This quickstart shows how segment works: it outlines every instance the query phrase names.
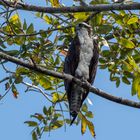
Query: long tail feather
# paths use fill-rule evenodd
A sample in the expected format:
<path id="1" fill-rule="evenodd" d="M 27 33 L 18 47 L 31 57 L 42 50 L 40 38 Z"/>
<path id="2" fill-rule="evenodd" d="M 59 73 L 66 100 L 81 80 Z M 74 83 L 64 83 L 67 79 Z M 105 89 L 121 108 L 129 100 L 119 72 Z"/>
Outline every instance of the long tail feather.
<path id="1" fill-rule="evenodd" d="M 81 87 L 75 84 L 73 87 L 73 89 L 71 93 L 70 104 L 70 116 L 72 116 L 73 117 L 71 122 L 70 125 L 72 125 L 76 118 L 80 110 L 82 104 L 81 101 L 83 100 L 81 100 L 84 93 L 85 93 L 85 89 L 84 89 Z"/>

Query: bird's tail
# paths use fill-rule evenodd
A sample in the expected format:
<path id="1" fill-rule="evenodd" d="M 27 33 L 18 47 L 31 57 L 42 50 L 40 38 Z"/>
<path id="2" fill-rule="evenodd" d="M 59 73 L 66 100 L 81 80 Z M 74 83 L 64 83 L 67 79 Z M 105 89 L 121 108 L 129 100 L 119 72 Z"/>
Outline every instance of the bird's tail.
<path id="1" fill-rule="evenodd" d="M 82 103 L 81 104 L 82 100 L 82 97 L 85 92 L 85 91 L 86 90 L 81 87 L 75 84 L 74 83 L 73 89 L 71 93 L 70 104 L 69 103 L 70 107 L 70 116 L 72 116 L 73 117 L 71 122 L 70 125 L 72 125 L 76 118 L 80 110 Z"/>

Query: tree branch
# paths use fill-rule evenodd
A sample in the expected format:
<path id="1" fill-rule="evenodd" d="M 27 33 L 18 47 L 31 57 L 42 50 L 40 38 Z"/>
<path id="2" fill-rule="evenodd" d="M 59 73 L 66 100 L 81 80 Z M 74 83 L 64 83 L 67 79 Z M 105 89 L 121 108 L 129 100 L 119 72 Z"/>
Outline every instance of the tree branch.
<path id="1" fill-rule="evenodd" d="M 130 101 L 132 100 L 122 99 L 121 97 L 117 97 L 109 94 L 97 88 L 90 86 L 92 85 L 86 82 L 82 82 L 78 79 L 74 77 L 71 75 L 63 73 L 61 73 L 51 70 L 49 70 L 41 66 L 36 65 L 35 67 L 33 64 L 31 64 L 24 62 L 23 61 L 12 56 L 8 55 L 4 52 L 0 51 L 0 58 L 4 59 L 16 64 L 20 65 L 36 72 L 38 72 L 48 75 L 58 78 L 62 79 L 66 79 L 74 82 L 85 88 L 89 89 L 89 91 L 97 95 L 114 102 L 124 105 L 136 108 L 140 108 L 140 102 Z"/>
<path id="2" fill-rule="evenodd" d="M 18 36 L 19 37 L 26 36 L 24 37 L 33 36 L 39 35 L 43 33 L 49 33 L 54 31 L 63 30 L 74 27 L 74 25 L 68 25 L 70 26 L 56 28 L 46 30 L 33 33 L 29 34 L 10 34 L 6 32 L 5 32 L 1 29 L 0 28 L 0 33 L 1 33 L 7 36 L 12 37 Z"/>
<path id="3" fill-rule="evenodd" d="M 31 5 L 22 3 L 17 3 L 15 6 L 14 2 L 12 2 L 4 0 L 0 0 L 0 5 L 6 6 L 16 9 L 30 11 L 38 12 L 51 13 L 68 13 L 81 12 L 85 12 L 102 11 L 119 10 L 139 10 L 140 8 L 140 3 L 125 4 L 119 3 L 121 4 L 116 3 L 118 4 L 98 4 L 91 6 L 81 6 L 65 7 L 57 7 L 59 8 L 51 7 L 47 7 Z"/>

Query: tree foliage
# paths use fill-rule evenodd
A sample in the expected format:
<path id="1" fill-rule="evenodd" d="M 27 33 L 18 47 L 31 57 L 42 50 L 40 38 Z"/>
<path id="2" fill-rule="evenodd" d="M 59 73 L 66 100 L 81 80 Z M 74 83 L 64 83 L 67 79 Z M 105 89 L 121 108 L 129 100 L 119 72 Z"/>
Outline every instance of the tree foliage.
<path id="1" fill-rule="evenodd" d="M 91 16 L 88 23 L 93 27 L 93 32 L 99 36 L 99 41 L 101 44 L 100 51 L 99 68 L 108 70 L 110 74 L 110 80 L 116 84 L 116 87 L 120 87 L 121 82 L 131 86 L 131 92 L 132 96 L 135 95 L 140 99 L 140 66 L 139 68 L 140 58 L 139 45 L 140 35 L 139 29 L 140 27 L 139 12 L 125 11 L 107 11 L 96 14 L 92 17 L 93 13 L 89 12 L 84 12 L 51 14 L 38 12 L 32 13 L 28 11 L 29 17 L 25 16 L 24 11 L 19 11 L 15 8 L 9 8 L 9 6 L 1 6 L 0 15 L 0 51 L 34 65 L 43 67 L 54 71 L 63 73 L 63 66 L 64 58 L 70 42 L 76 33 L 74 28 L 77 23 L 85 21 Z M 19 65 L 14 64 L 12 68 L 9 61 L 2 59 L 0 60 L 1 70 L 6 72 L 8 77 L 4 77 L 0 81 L 1 84 L 5 83 L 5 93 L 1 95 L 1 99 L 10 91 L 12 91 L 14 97 L 17 98 L 21 95 L 18 91 L 17 85 L 26 85 L 25 92 L 38 92 L 44 95 L 48 103 L 48 107 L 44 106 L 41 113 L 36 113 L 31 116 L 31 120 L 24 122 L 33 128 L 32 135 L 32 140 L 37 140 L 45 132 L 49 132 L 71 123 L 70 122 L 67 98 L 65 94 L 63 81 L 64 80 L 28 69 Z M 81 133 L 84 134 L 87 128 L 90 130 L 92 136 L 95 137 L 94 126 L 92 122 L 93 114 L 85 103 L 82 108 L 75 123 L 77 125 L 81 123 Z M 57 7 L 64 7 L 65 5 L 61 2 L 57 0 L 46 0 L 46 6 Z M 109 4 L 108 0 L 101 0 L 97 1 L 91 0 L 88 5 L 103 4 Z M 74 0 L 72 6 L 75 6 L 74 3 L 78 4 L 79 0 Z M 14 0 L 13 4 L 17 4 Z"/>

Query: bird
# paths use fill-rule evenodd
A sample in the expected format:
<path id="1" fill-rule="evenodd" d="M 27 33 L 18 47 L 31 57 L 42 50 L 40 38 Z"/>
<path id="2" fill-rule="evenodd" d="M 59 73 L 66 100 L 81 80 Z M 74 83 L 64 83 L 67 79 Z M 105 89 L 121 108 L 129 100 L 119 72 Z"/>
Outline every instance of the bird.
<path id="1" fill-rule="evenodd" d="M 96 74 L 98 62 L 99 54 L 98 37 L 94 35 L 93 36 L 92 28 L 90 25 L 84 22 L 82 22 L 77 25 L 76 26 L 75 30 L 76 34 L 74 38 L 72 40 L 69 47 L 68 52 L 65 58 L 64 65 L 64 73 L 69 74 L 81 80 L 81 81 L 88 82 L 91 84 L 93 84 Z M 89 92 L 89 90 L 84 88 L 77 84 L 73 82 L 66 79 L 64 80 L 64 84 L 68 100 L 69 106 L 70 115 L 72 118 L 70 125 L 72 125 L 76 118 L 79 112 L 81 107 Z"/>

